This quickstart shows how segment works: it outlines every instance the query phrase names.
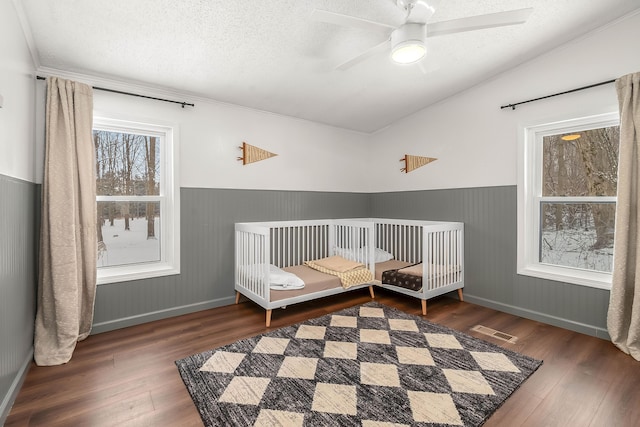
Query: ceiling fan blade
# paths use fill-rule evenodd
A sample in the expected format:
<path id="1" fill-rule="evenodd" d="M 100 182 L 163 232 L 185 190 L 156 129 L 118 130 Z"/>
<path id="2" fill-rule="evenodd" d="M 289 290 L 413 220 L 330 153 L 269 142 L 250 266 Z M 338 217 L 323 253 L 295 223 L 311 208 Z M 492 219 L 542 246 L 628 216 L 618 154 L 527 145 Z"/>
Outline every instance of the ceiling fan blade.
<path id="1" fill-rule="evenodd" d="M 326 11 L 327 10 L 314 9 L 311 15 L 311 18 L 316 21 L 328 23 L 346 27 L 357 28 L 368 30 L 381 31 L 379 30 L 387 31 L 396 29 L 396 27 L 382 23 L 342 14 Z"/>
<path id="2" fill-rule="evenodd" d="M 388 51 L 390 47 L 390 40 L 385 40 L 385 41 L 371 48 L 357 56 L 337 66 L 336 69 L 343 71 L 359 63 L 376 54 L 383 52 Z"/>
<path id="3" fill-rule="evenodd" d="M 519 24 L 526 22 L 534 8 L 525 8 L 522 9 L 475 16 L 427 24 L 427 36 L 430 37 L 462 32 Z"/>

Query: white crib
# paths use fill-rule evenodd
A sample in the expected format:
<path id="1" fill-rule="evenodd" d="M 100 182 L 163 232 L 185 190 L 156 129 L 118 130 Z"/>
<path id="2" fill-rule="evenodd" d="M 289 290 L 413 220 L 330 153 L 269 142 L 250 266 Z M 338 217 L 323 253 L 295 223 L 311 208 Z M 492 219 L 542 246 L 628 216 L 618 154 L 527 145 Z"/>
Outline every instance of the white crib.
<path id="1" fill-rule="evenodd" d="M 314 279 L 318 277 L 323 281 L 323 286 L 306 285 L 304 290 L 276 291 L 270 289 L 270 265 L 285 269 L 306 268 L 300 266 L 306 261 L 320 259 L 336 254 L 336 248 L 341 248 L 358 253 L 358 257 L 344 257 L 362 263 L 374 274 L 373 249 L 374 230 L 373 223 L 351 220 L 326 220 L 281 221 L 254 223 L 235 223 L 235 287 L 237 304 L 241 294 L 255 302 L 266 309 L 266 327 L 270 326 L 272 309 L 365 287 L 369 287 L 371 297 L 374 297 L 372 283 L 366 283 L 345 289 L 340 284 L 338 278 L 320 273 L 315 273 Z M 366 251 L 357 250 L 361 248 L 370 248 Z M 325 279 L 320 275 L 329 276 Z"/>
<path id="2" fill-rule="evenodd" d="M 237 304 L 241 294 L 266 309 L 266 325 L 270 326 L 272 309 L 365 287 L 369 287 L 371 297 L 374 298 L 374 285 L 420 299 L 424 316 L 427 311 L 427 299 L 456 290 L 463 301 L 464 273 L 464 223 L 371 218 L 339 219 L 237 223 L 235 227 L 235 287 Z M 275 266 L 306 274 L 305 267 L 299 267 L 306 261 L 332 256 L 339 255 L 345 258 L 363 263 L 373 274 L 375 280 L 346 289 L 335 281 L 326 286 L 316 286 L 315 281 L 324 273 L 318 273 L 310 280 L 311 284 L 302 290 L 273 291 L 270 287 L 270 266 Z M 419 264 L 422 271 L 422 288 L 414 291 L 381 281 L 383 271 Z M 380 262 L 380 252 L 388 255 L 387 260 Z"/>
<path id="3" fill-rule="evenodd" d="M 426 300 L 456 290 L 461 301 L 463 300 L 464 274 L 464 224 L 460 222 L 448 222 L 371 218 L 358 220 L 373 223 L 375 228 L 375 241 L 376 247 L 391 253 L 394 259 L 409 265 L 422 263 L 422 289 L 415 291 L 377 281 L 373 283 L 384 288 L 420 299 L 422 307 L 422 314 L 426 316 L 427 310 Z M 377 271 L 376 277 L 380 278 L 385 263 L 377 263 L 376 267 Z"/>

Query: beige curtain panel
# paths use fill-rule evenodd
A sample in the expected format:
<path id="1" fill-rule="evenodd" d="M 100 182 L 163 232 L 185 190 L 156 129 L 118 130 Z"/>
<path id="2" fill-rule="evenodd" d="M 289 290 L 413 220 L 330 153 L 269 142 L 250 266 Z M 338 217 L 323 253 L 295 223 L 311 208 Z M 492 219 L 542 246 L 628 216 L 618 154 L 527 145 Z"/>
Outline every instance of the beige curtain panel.
<path id="1" fill-rule="evenodd" d="M 95 156 L 92 137 L 93 103 L 92 88 L 84 84 L 52 77 L 47 79 L 45 166 L 42 193 L 42 203 L 38 294 L 34 346 L 34 357 L 37 364 L 43 366 L 64 364 L 70 360 L 77 342 L 89 336 L 92 324 L 96 287 L 97 242 L 96 223 Z"/>
<path id="2" fill-rule="evenodd" d="M 620 137 L 614 253 L 614 264 L 607 323 L 609 334 L 613 343 L 624 352 L 640 361 L 640 238 L 639 230 L 640 222 L 639 200 L 640 194 L 640 73 L 633 73 L 622 77 L 616 80 L 616 88 L 618 95 L 620 115 Z"/>

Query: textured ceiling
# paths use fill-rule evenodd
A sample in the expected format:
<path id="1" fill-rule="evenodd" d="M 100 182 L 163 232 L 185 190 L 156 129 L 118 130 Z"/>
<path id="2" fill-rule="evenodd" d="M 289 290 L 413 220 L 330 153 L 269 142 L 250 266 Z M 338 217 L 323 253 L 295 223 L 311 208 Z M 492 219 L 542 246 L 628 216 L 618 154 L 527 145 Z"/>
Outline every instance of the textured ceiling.
<path id="1" fill-rule="evenodd" d="M 609 22 L 640 7 L 640 0 L 484 0 L 442 0 L 429 23 L 481 14 L 531 7 L 533 12 L 525 24 L 429 38 L 430 54 L 424 63 L 426 75 L 416 65 L 404 66 L 392 64 L 386 54 L 378 54 L 344 71 L 334 70 L 335 66 L 385 40 L 386 35 L 382 32 L 346 28 L 311 20 L 312 11 L 317 8 L 395 25 L 403 23 L 404 13 L 391 0 L 96 0 L 15 0 L 24 10 L 41 66 L 174 90 L 217 100 L 364 132 L 376 131 L 399 119 Z"/>

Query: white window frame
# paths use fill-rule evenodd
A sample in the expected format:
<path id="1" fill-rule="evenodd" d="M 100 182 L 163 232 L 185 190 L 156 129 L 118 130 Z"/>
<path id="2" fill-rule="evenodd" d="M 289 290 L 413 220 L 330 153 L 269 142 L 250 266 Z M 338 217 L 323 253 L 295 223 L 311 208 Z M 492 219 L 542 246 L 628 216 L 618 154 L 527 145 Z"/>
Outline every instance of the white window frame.
<path id="1" fill-rule="evenodd" d="M 155 124 L 117 119 L 103 116 L 93 116 L 93 129 L 97 130 L 140 134 L 160 137 L 162 141 L 160 147 L 160 194 L 156 196 L 136 196 L 132 200 L 155 202 L 160 202 L 160 261 L 117 266 L 101 267 L 97 269 L 97 285 L 180 274 L 180 210 L 179 161 L 179 144 L 178 129 L 177 125 Z M 98 195 L 95 201 L 121 201 L 123 196 L 104 196 Z M 134 196 L 125 196 L 131 198 Z"/>
<path id="2" fill-rule="evenodd" d="M 619 116 L 617 112 L 602 114 L 547 123 L 521 126 L 518 148 L 518 218 L 517 273 L 523 275 L 569 283 L 603 289 L 611 289 L 611 273 L 548 264 L 539 262 L 540 203 L 544 202 L 565 201 L 569 199 L 573 202 L 616 202 L 617 197 L 542 197 L 542 165 L 543 149 L 542 140 L 545 136 L 582 131 L 592 129 L 619 125 Z"/>

